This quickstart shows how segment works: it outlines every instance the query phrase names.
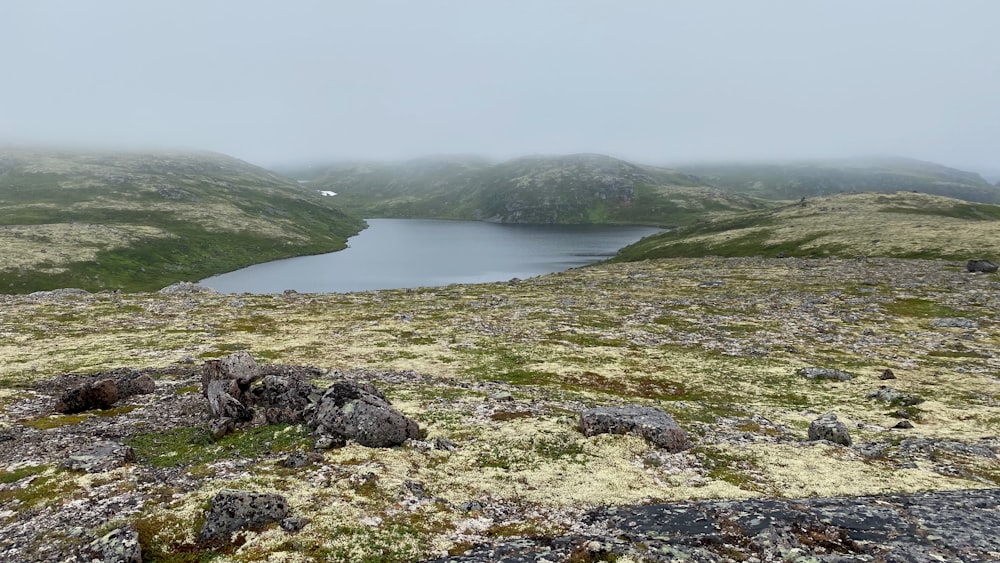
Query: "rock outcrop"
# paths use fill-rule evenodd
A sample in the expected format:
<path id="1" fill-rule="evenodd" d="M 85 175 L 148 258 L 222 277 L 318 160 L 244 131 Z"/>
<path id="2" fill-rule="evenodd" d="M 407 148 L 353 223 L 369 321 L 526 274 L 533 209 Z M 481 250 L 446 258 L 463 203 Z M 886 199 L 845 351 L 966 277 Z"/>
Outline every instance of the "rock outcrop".
<path id="1" fill-rule="evenodd" d="M 98 561 L 102 563 L 142 563 L 141 547 L 138 534 L 134 527 L 129 526 L 116 529 L 90 543 L 81 550 L 81 554 L 86 562 Z"/>
<path id="2" fill-rule="evenodd" d="M 225 489 L 219 492 L 212 500 L 206 520 L 199 534 L 199 541 L 205 543 L 227 542 L 233 532 L 244 529 L 259 530 L 273 523 L 279 523 L 289 515 L 288 501 L 282 495 Z"/>
<path id="3" fill-rule="evenodd" d="M 626 406 L 624 407 L 599 407 L 587 409 L 581 412 L 579 424 L 583 433 L 588 436 L 606 433 L 617 434 L 631 434 L 640 436 L 659 447 L 671 452 L 678 452 L 688 447 L 686 434 L 668 413 L 654 407 L 636 406 Z"/>

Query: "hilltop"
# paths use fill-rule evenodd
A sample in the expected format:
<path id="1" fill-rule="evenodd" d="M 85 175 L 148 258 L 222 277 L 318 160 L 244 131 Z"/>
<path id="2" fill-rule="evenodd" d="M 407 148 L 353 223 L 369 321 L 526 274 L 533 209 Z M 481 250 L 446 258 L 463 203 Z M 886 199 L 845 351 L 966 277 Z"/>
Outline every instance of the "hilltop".
<path id="1" fill-rule="evenodd" d="M 13 293 L 68 287 L 90 289 L 154 290 L 180 280 L 194 280 L 260 262 L 300 255 L 335 251 L 344 247 L 347 237 L 363 229 L 363 222 L 333 207 L 331 199 L 269 171 L 223 155 L 210 153 L 164 153 L 152 154 L 64 152 L 2 148 L 0 162 L 0 292 Z"/>
<path id="2" fill-rule="evenodd" d="M 773 162 L 753 162 L 739 163 L 727 162 L 682 164 L 675 166 L 677 170 L 698 176 L 709 183 L 727 191 L 766 199 L 785 200 L 848 192 L 914 191 L 945 196 L 973 202 L 1000 204 L 1000 186 L 993 185 L 977 174 L 919 160 L 894 157 Z"/>
<path id="3" fill-rule="evenodd" d="M 1000 240 L 1000 206 L 968 202 L 940 196 L 908 192 L 856 193 L 809 198 L 774 209 L 749 212 L 711 219 L 646 238 L 621 250 L 615 260 L 623 261 L 673 257 L 722 256 L 756 256 L 844 257 L 867 256 L 949 259 L 957 260 L 981 256 L 996 261 L 998 250 L 995 241 Z"/>
<path id="4" fill-rule="evenodd" d="M 427 158 L 399 163 L 354 163 L 287 171 L 313 188 L 335 192 L 344 208 L 362 216 L 482 220 L 506 223 L 565 224 L 650 224 L 664 226 L 683 224 L 715 213 L 762 208 L 768 205 L 746 196 L 725 193 L 692 176 L 668 169 L 641 165 L 598 154 L 578 154 L 563 156 L 529 156 L 494 164 L 471 157 Z"/>

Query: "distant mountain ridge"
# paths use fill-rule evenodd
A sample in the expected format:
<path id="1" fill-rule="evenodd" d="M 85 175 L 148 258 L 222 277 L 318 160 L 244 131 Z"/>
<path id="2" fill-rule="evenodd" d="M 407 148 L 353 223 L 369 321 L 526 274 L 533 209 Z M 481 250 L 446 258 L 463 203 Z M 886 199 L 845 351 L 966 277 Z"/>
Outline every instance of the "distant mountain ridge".
<path id="1" fill-rule="evenodd" d="M 86 289 L 154 290 L 180 280 L 194 281 L 215 274 L 274 259 L 339 250 L 345 246 L 347 238 L 363 228 L 363 222 L 338 210 L 331 199 L 278 174 L 217 153 L 94 153 L 0 148 L 0 292 L 11 293 L 76 286 Z"/>
<path id="2" fill-rule="evenodd" d="M 727 162 L 683 164 L 676 166 L 677 170 L 696 175 L 711 184 L 727 191 L 768 199 L 785 200 L 847 192 L 872 192 L 915 191 L 983 203 L 1000 203 L 1000 187 L 991 184 L 978 174 L 919 160 L 896 157 L 788 161 L 784 162 Z"/>
<path id="3" fill-rule="evenodd" d="M 481 220 L 504 223 L 566 224 L 621 223 L 669 225 L 683 224 L 702 214 L 761 208 L 767 204 L 738 194 L 728 194 L 704 183 L 699 178 L 669 169 L 635 164 L 608 156 L 595 154 L 575 154 L 564 156 L 527 156 L 495 164 L 472 158 L 427 158 L 398 163 L 362 163 L 333 165 L 289 172 L 316 189 L 335 191 L 346 209 L 368 217 L 409 217 Z"/>

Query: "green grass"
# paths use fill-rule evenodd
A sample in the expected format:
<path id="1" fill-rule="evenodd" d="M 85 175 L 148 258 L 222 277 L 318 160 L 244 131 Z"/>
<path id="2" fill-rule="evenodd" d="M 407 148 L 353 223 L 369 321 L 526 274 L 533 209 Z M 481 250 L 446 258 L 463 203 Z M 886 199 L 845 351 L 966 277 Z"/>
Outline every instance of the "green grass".
<path id="1" fill-rule="evenodd" d="M 225 436 L 217 441 L 213 441 L 207 430 L 200 428 L 179 428 L 164 432 L 142 433 L 130 440 L 129 445 L 133 447 L 139 462 L 157 467 L 184 467 L 238 457 L 256 458 L 263 455 L 305 448 L 311 444 L 307 430 L 300 426 L 280 425 L 270 425 L 239 431 Z"/>

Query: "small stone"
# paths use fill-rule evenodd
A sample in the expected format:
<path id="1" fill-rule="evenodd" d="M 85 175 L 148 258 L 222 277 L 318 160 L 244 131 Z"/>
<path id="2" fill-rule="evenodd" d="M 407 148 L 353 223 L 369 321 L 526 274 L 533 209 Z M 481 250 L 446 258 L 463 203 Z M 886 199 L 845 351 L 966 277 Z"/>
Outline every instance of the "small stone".
<path id="1" fill-rule="evenodd" d="M 434 439 L 433 444 L 434 449 L 449 451 L 454 451 L 457 449 L 457 445 L 449 439 L 440 437 Z"/>
<path id="2" fill-rule="evenodd" d="M 513 395 L 509 392 L 504 391 L 500 391 L 492 394 L 488 397 L 491 401 L 500 402 L 513 401 Z"/>
<path id="3" fill-rule="evenodd" d="M 893 371 L 892 370 L 887 368 L 882 373 L 879 378 L 879 379 L 883 380 L 887 380 L 896 379 L 896 377 Z"/>
<path id="4" fill-rule="evenodd" d="M 894 406 L 912 406 L 922 402 L 924 400 L 914 395 L 906 394 L 893 388 L 886 386 L 880 386 L 878 390 L 868 394 L 867 398 L 883 401 Z"/>
<path id="5" fill-rule="evenodd" d="M 898 422 L 892 428 L 899 429 L 910 429 L 915 426 L 907 419 L 903 419 Z"/>
<path id="6" fill-rule="evenodd" d="M 326 434 L 321 434 L 316 439 L 313 446 L 314 450 L 320 451 L 335 448 L 339 448 L 346 445 L 346 439 L 342 436 L 333 436 Z"/>
<path id="7" fill-rule="evenodd" d="M 298 532 L 310 523 L 311 519 L 301 516 L 292 516 L 282 520 L 280 524 L 284 530 L 290 533 Z"/>

